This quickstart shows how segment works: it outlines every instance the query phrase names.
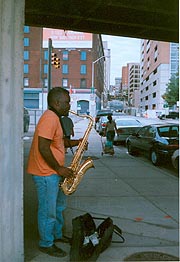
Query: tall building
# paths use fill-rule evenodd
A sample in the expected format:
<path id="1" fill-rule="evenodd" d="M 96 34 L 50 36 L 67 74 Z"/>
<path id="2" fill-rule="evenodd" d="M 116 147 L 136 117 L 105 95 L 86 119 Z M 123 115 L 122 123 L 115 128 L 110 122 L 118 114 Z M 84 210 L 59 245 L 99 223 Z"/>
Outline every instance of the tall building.
<path id="1" fill-rule="evenodd" d="M 149 109 L 163 110 L 165 102 L 162 97 L 165 92 L 170 78 L 172 74 L 174 74 L 178 71 L 179 59 L 179 54 L 178 52 L 179 48 L 179 44 L 164 42 L 149 40 L 141 40 L 141 54 L 140 69 L 141 73 L 140 80 L 140 103 L 141 111 L 145 111 Z"/>
<path id="2" fill-rule="evenodd" d="M 137 108 L 139 107 L 139 96 L 140 78 L 140 64 L 138 63 L 129 63 L 127 64 L 128 70 L 128 101 L 130 106 Z"/>
<path id="3" fill-rule="evenodd" d="M 120 77 L 115 77 L 115 91 L 118 95 L 119 94 L 121 89 L 122 83 L 122 78 Z"/>
<path id="4" fill-rule="evenodd" d="M 104 68 L 105 58 L 101 35 L 96 34 L 68 31 L 61 30 L 57 29 L 39 28 L 24 26 L 24 96 L 25 106 L 29 108 L 45 108 L 44 104 L 47 100 L 41 97 L 47 97 L 47 91 L 50 83 L 52 88 L 56 86 L 60 86 L 70 90 L 71 98 L 72 109 L 81 113 L 85 113 L 87 111 L 94 115 L 96 110 L 101 107 L 101 95 L 104 90 Z M 49 55 L 51 53 L 55 54 L 60 60 L 60 67 L 58 68 L 51 65 Z M 49 54 L 49 39 L 52 39 L 52 49 Z M 92 65 L 98 58 L 100 60 L 94 64 L 94 73 L 92 77 Z M 51 67 L 51 73 L 49 77 L 49 62 Z M 94 87 L 92 87 L 92 78 L 94 81 Z"/>
<path id="5" fill-rule="evenodd" d="M 126 104 L 126 107 L 133 107 L 138 108 L 139 106 L 139 97 L 140 79 L 140 63 L 132 62 L 133 63 L 128 63 L 127 65 L 122 67 L 122 84 L 121 95 L 123 99 L 124 103 L 125 106 Z"/>
<path id="6" fill-rule="evenodd" d="M 123 66 L 122 69 L 122 93 L 128 93 L 128 67 L 127 66 Z"/>

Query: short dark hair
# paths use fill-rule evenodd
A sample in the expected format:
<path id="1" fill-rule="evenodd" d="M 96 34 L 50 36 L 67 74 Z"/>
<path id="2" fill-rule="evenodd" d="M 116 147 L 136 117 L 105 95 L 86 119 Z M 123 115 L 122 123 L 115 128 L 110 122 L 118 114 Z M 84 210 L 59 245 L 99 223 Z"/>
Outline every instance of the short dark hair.
<path id="1" fill-rule="evenodd" d="M 54 102 L 58 100 L 63 98 L 64 95 L 69 95 L 69 91 L 61 87 L 55 87 L 53 88 L 49 91 L 47 99 L 48 105 L 49 106 L 53 106 Z"/>
<path id="2" fill-rule="evenodd" d="M 112 116 L 110 115 L 109 114 L 107 118 L 109 119 L 107 120 L 112 120 Z"/>

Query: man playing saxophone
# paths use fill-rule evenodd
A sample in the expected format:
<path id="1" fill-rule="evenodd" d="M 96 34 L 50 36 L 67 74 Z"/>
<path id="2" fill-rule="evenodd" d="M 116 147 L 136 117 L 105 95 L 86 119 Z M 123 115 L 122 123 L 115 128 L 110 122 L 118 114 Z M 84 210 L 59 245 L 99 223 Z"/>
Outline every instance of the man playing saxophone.
<path id="1" fill-rule="evenodd" d="M 36 127 L 29 155 L 27 171 L 32 177 L 36 187 L 38 199 L 38 227 L 40 239 L 39 244 L 39 249 L 43 252 L 51 256 L 62 257 L 66 256 L 66 252 L 59 248 L 54 243 L 57 241 L 65 241 L 62 234 L 62 230 L 64 222 L 63 219 L 63 211 L 66 207 L 66 196 L 58 185 L 66 178 L 70 178 L 74 173 L 71 169 L 64 166 L 65 160 L 65 147 L 69 147 L 78 146 L 83 139 L 66 141 L 64 138 L 63 131 L 60 120 L 61 116 L 67 115 L 70 108 L 70 97 L 68 91 L 60 87 L 56 87 L 51 89 L 48 95 L 48 110 L 45 111 L 41 117 Z"/>

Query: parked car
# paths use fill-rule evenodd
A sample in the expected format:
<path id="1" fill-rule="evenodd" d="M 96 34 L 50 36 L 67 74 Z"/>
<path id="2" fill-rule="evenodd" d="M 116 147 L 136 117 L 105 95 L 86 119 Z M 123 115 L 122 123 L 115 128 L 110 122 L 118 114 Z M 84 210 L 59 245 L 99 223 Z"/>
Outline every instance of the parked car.
<path id="1" fill-rule="evenodd" d="M 28 110 L 24 107 L 24 132 L 28 132 L 29 129 L 30 117 Z"/>
<path id="2" fill-rule="evenodd" d="M 115 145 L 121 142 L 125 142 L 128 136 L 132 134 L 133 133 L 137 132 L 142 126 L 141 122 L 136 119 L 128 117 L 123 117 L 125 116 L 118 118 L 115 117 L 115 122 L 118 130 L 118 134 L 115 135 L 114 142 Z"/>
<path id="3" fill-rule="evenodd" d="M 151 161 L 154 165 L 156 165 L 160 164 L 162 159 L 163 159 L 163 161 L 169 160 L 173 154 L 175 150 L 179 148 L 179 125 L 177 124 L 151 124 L 153 125 L 148 125 L 141 128 L 138 132 L 131 135 L 127 138 L 126 143 L 128 151 L 129 154 L 134 155 L 137 153 L 144 153 L 148 155 Z"/>
<path id="4" fill-rule="evenodd" d="M 108 117 L 107 119 L 108 116 L 102 116 L 99 118 L 98 125 L 99 133 L 101 136 L 105 136 L 105 131 L 106 125 L 108 121 Z"/>
<path id="5" fill-rule="evenodd" d="M 163 114 L 159 116 L 159 119 L 163 119 L 161 120 L 166 119 L 179 119 L 179 112 L 171 111 L 173 112 L 170 111 L 168 115 Z"/>
<path id="6" fill-rule="evenodd" d="M 179 149 L 178 149 L 173 152 L 175 153 L 173 153 L 171 158 L 172 164 L 175 170 L 178 171 L 179 169 Z"/>
<path id="7" fill-rule="evenodd" d="M 105 116 L 112 115 L 112 111 L 109 109 L 101 109 L 103 110 L 98 110 L 95 118 L 95 129 L 98 133 L 99 132 L 98 127 L 99 129 L 99 124 L 97 124 L 99 121 L 100 117 Z"/>

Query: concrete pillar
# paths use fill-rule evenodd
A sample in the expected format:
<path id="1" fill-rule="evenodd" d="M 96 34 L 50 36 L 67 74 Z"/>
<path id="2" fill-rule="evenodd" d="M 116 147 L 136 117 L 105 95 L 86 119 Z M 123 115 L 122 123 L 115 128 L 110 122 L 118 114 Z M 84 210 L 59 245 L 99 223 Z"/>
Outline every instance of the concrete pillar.
<path id="1" fill-rule="evenodd" d="M 0 0 L 0 201 L 1 205 L 0 212 L 0 262 L 20 262 L 24 261 L 23 240 L 23 36 L 24 14 L 24 0 Z"/>

